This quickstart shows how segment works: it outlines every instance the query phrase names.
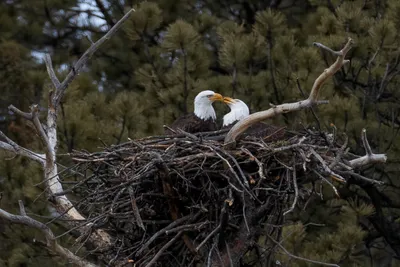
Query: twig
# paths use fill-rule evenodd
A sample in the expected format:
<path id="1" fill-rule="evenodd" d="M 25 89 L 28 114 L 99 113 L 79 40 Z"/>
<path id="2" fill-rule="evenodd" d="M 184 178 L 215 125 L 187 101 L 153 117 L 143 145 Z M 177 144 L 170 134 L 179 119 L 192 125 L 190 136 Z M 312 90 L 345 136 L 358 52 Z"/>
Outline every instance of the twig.
<path id="1" fill-rule="evenodd" d="M 101 45 L 113 36 L 122 25 L 129 17 L 129 16 L 136 10 L 132 9 L 126 13 L 105 35 L 96 42 L 92 44 L 75 64 L 72 69 L 62 83 L 56 88 L 56 92 L 53 99 L 52 103 L 53 107 L 57 108 L 69 85 L 74 79 L 78 75 L 82 68 L 93 54 L 98 50 Z"/>
<path id="2" fill-rule="evenodd" d="M 200 222 L 198 223 L 185 225 L 179 226 L 175 228 L 170 229 L 165 231 L 165 234 L 169 235 L 171 233 L 183 231 L 199 230 L 200 229 L 211 222 L 207 221 L 203 221 L 205 222 Z"/>
<path id="3" fill-rule="evenodd" d="M 345 171 L 347 172 L 341 172 L 344 174 L 348 174 L 358 179 L 363 180 L 369 183 L 380 185 L 384 185 L 385 183 L 383 181 L 379 181 L 372 179 L 366 177 L 354 172 L 350 171 Z"/>
<path id="4" fill-rule="evenodd" d="M 207 234 L 207 237 L 197 246 L 195 250 L 196 250 L 197 253 L 205 243 L 213 236 L 221 229 L 221 224 L 219 224 L 213 231 L 212 230 L 208 236 Z"/>
<path id="5" fill-rule="evenodd" d="M 23 216 L 27 216 L 26 213 L 24 205 L 22 200 L 19 200 L 18 202 L 20 210 L 20 215 Z"/>
<path id="6" fill-rule="evenodd" d="M 320 43 L 316 42 L 314 42 L 313 45 L 329 52 L 336 56 L 338 56 L 338 57 L 342 55 L 341 51 L 335 51 L 328 47 Z"/>
<path id="7" fill-rule="evenodd" d="M 52 63 L 52 61 L 50 55 L 46 53 L 44 59 L 46 66 L 48 74 L 53 84 L 55 89 L 59 88 L 61 84 L 55 73 Z"/>
<path id="8" fill-rule="evenodd" d="M 24 118 L 28 120 L 32 120 L 32 115 L 31 113 L 27 113 L 20 110 L 14 106 L 12 105 L 11 105 L 7 108 L 11 111 Z"/>
<path id="9" fill-rule="evenodd" d="M 225 241 L 226 250 L 229 260 L 230 266 L 232 267 L 234 266 L 231 255 L 228 243 Z"/>
<path id="10" fill-rule="evenodd" d="M 0 137 L 4 138 L 7 142 L 0 141 L 0 148 L 14 153 L 18 155 L 27 157 L 41 164 L 42 165 L 44 165 L 45 159 L 45 155 L 36 153 L 30 150 L 20 146 L 13 141 L 9 138 L 1 131 L 0 132 Z"/>
<path id="11" fill-rule="evenodd" d="M 311 153 L 319 160 L 323 167 L 325 171 L 326 172 L 331 175 L 338 179 L 340 181 L 345 183 L 346 181 L 346 179 L 331 170 L 326 163 L 318 153 L 312 148 L 310 148 Z"/>
<path id="12" fill-rule="evenodd" d="M 283 216 L 285 216 L 289 213 L 293 211 L 296 205 L 298 198 L 298 189 L 296 173 L 297 172 L 295 168 L 295 164 L 293 164 L 293 174 L 292 176 L 293 180 L 293 184 L 295 192 L 295 195 L 294 200 L 289 210 L 285 211 L 283 214 Z"/>
<path id="13" fill-rule="evenodd" d="M 263 163 L 254 156 L 249 150 L 245 148 L 241 148 L 242 151 L 247 154 L 251 157 L 251 160 L 253 160 L 257 163 L 258 167 L 258 173 L 261 179 L 266 179 L 265 175 L 264 174 L 263 167 Z"/>
<path id="14" fill-rule="evenodd" d="M 152 259 L 145 267 L 150 267 L 154 265 L 159 258 L 164 252 L 167 249 L 172 245 L 173 245 L 178 238 L 183 234 L 183 231 L 177 233 L 174 238 L 173 238 L 162 247 L 158 252 Z"/>
<path id="15" fill-rule="evenodd" d="M 322 175 L 316 171 L 314 170 L 312 171 L 324 181 L 329 184 L 332 188 L 337 197 L 341 197 L 340 196 L 337 189 L 336 188 L 333 184 Z"/>
<path id="16" fill-rule="evenodd" d="M 288 256 L 295 259 L 304 261 L 316 264 L 324 265 L 325 266 L 340 267 L 339 265 L 335 264 L 322 262 L 314 260 L 308 259 L 294 255 L 292 254 L 283 247 L 280 243 L 273 239 L 270 235 L 266 234 L 270 240 L 286 253 Z"/>
<path id="17" fill-rule="evenodd" d="M 319 119 L 315 111 L 313 106 L 310 107 L 310 108 L 315 120 L 316 120 L 318 129 L 320 130 L 321 128 L 321 124 Z M 304 92 L 301 87 L 300 83 L 299 78 L 296 78 L 296 83 L 299 90 L 303 98 L 307 97 L 306 96 Z"/>
<path id="18" fill-rule="evenodd" d="M 351 167 L 356 168 L 364 166 L 370 164 L 381 163 L 385 163 L 388 157 L 384 154 L 374 154 L 368 142 L 366 135 L 366 129 L 364 128 L 361 133 L 361 137 L 364 147 L 366 151 L 366 155 L 362 157 L 355 159 L 354 159 L 349 162 L 351 166 Z"/>
<path id="19" fill-rule="evenodd" d="M 166 233 L 166 231 L 178 225 L 191 218 L 192 217 L 191 213 L 190 215 L 185 216 L 176 220 L 167 226 L 158 231 L 144 244 L 142 246 L 136 253 L 135 255 L 138 256 L 149 247 L 149 245 L 161 235 Z M 201 212 L 198 212 L 194 217 L 193 215 L 193 219 L 196 219 L 199 215 L 200 217 Z"/>
<path id="20" fill-rule="evenodd" d="M 58 244 L 53 233 L 49 227 L 42 223 L 31 218 L 26 215 L 24 206 L 22 202 L 23 201 L 19 201 L 21 215 L 16 215 L 12 214 L 0 209 L 0 217 L 5 220 L 9 221 L 12 223 L 25 225 L 40 230 L 45 236 L 47 242 L 46 243 L 47 247 L 68 261 L 70 261 L 78 266 L 85 267 L 95 267 L 97 266 L 83 259 L 76 256 L 72 252 Z"/>
<path id="21" fill-rule="evenodd" d="M 32 119 L 34 125 L 46 149 L 46 159 L 47 161 L 53 158 L 55 158 L 55 153 L 49 140 L 47 135 L 44 130 L 42 125 L 38 117 L 39 109 L 38 105 L 33 105 L 29 108 L 31 109 Z"/>
<path id="22" fill-rule="evenodd" d="M 136 199 L 133 190 L 132 186 L 131 184 L 128 188 L 129 196 L 130 194 L 132 208 L 133 210 L 137 225 L 144 231 L 146 230 L 141 217 L 140 214 L 139 210 L 136 203 Z"/>

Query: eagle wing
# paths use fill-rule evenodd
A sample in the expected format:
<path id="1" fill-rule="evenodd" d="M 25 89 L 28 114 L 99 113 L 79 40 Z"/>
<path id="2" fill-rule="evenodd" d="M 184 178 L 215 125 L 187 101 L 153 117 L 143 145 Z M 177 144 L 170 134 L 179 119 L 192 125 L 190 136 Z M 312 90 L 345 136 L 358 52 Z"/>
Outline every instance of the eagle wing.
<path id="1" fill-rule="evenodd" d="M 204 132 L 209 131 L 213 131 L 217 130 L 217 126 L 215 121 L 211 119 L 205 120 L 203 120 L 198 117 L 193 113 L 192 113 L 187 114 L 180 117 L 172 123 L 169 127 L 170 128 L 174 130 L 180 129 L 186 132 L 191 133 Z M 164 129 L 164 133 L 168 135 L 174 134 L 173 132 L 168 129 Z"/>
<path id="2" fill-rule="evenodd" d="M 274 141 L 279 140 L 284 138 L 285 134 L 285 127 L 280 127 L 260 122 L 254 124 L 247 129 L 243 134 L 244 137 L 252 137 L 265 139 L 268 141 Z M 237 121 L 229 125 L 225 126 L 224 126 L 220 129 L 231 129 L 237 122 Z"/>

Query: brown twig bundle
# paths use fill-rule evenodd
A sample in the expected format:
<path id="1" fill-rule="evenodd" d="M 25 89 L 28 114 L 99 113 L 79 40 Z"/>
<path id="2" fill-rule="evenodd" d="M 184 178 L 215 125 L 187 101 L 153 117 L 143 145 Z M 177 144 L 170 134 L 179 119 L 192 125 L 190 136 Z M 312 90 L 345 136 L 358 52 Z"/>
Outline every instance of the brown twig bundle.
<path id="1" fill-rule="evenodd" d="M 82 152 L 74 152 L 72 156 L 79 170 L 85 177 L 70 189 L 82 197 L 77 207 L 93 224 L 93 228 L 100 227 L 115 235 L 115 246 L 109 251 L 105 251 L 126 262 L 132 261 L 139 266 L 189 266 L 194 262 L 201 260 L 209 266 L 220 266 L 219 263 L 236 261 L 252 248 L 257 236 L 268 231 L 268 236 L 278 239 L 279 233 L 275 225 L 282 225 L 284 216 L 291 212 L 301 201 L 307 191 L 302 189 L 302 185 L 314 179 L 324 180 L 338 194 L 332 180 L 344 181 L 352 175 L 358 175 L 353 171 L 351 160 L 356 157 L 346 151 L 347 141 L 337 144 L 335 134 L 308 131 L 292 134 L 286 133 L 284 138 L 275 141 L 247 138 L 238 141 L 236 149 L 228 150 L 224 149 L 220 132 L 151 137 L 105 148 L 104 151 L 94 153 Z"/>

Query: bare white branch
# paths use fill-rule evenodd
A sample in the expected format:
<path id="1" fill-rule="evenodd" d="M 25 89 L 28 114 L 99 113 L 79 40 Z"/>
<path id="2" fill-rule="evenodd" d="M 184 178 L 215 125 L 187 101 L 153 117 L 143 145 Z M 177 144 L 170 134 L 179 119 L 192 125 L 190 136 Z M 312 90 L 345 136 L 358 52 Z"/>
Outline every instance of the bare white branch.
<path id="1" fill-rule="evenodd" d="M 51 58 L 49 54 L 45 54 L 44 60 L 45 60 L 47 71 L 52 82 L 55 88 L 55 89 L 59 88 L 61 84 L 54 71 Z"/>
<path id="2" fill-rule="evenodd" d="M 366 129 L 364 128 L 363 127 L 361 134 L 361 140 L 362 138 L 363 145 L 366 151 L 366 154 L 370 156 L 371 155 L 373 154 L 372 150 L 367 139 L 366 133 Z"/>
<path id="3" fill-rule="evenodd" d="M 46 149 L 46 158 L 47 160 L 54 157 L 53 155 L 54 153 L 51 148 L 51 145 L 48 138 L 38 117 L 39 109 L 38 105 L 35 104 L 30 107 L 31 111 L 32 120 L 35 127 Z"/>
<path id="4" fill-rule="evenodd" d="M 366 151 L 366 155 L 362 157 L 355 159 L 351 160 L 349 163 L 352 168 L 356 168 L 364 166 L 370 164 L 381 163 L 385 163 L 388 157 L 384 154 L 375 154 L 373 153 L 366 136 L 366 129 L 362 129 L 361 136 L 362 141 L 365 149 Z"/>
<path id="5" fill-rule="evenodd" d="M 307 100 L 300 101 L 293 103 L 286 103 L 279 105 L 273 105 L 270 109 L 263 111 L 257 112 L 252 114 L 235 124 L 230 130 L 226 136 L 224 142 L 227 147 L 232 146 L 235 142 L 238 137 L 252 125 L 256 123 L 276 116 L 280 114 L 296 111 L 314 106 L 319 104 L 326 103 L 326 101 L 318 101 L 319 92 L 323 84 L 331 77 L 345 64 L 349 62 L 349 60 L 344 60 L 347 53 L 351 48 L 353 42 L 351 38 L 348 38 L 348 41 L 342 50 L 336 52 L 320 44 L 315 44 L 318 46 L 333 53 L 338 56 L 337 60 L 318 77 L 315 81 L 312 88 L 309 96 Z"/>
<path id="6" fill-rule="evenodd" d="M 332 176 L 336 179 L 344 183 L 346 182 L 346 179 L 344 178 L 340 175 L 334 172 L 330 169 L 326 163 L 318 153 L 312 148 L 310 150 L 312 154 L 313 154 L 315 158 L 317 158 L 320 163 L 321 163 L 323 167 L 325 172 Z"/>
<path id="7" fill-rule="evenodd" d="M 75 64 L 72 69 L 64 80 L 60 85 L 56 87 L 56 91 L 54 96 L 52 100 L 52 105 L 56 110 L 65 92 L 65 91 L 69 85 L 74 79 L 79 72 L 80 72 L 82 68 L 93 54 L 97 51 L 102 44 L 113 36 L 116 32 L 135 10 L 131 9 L 100 39 L 96 42 L 92 44 Z M 46 64 L 48 69 L 49 69 L 50 65 Z M 47 62 L 51 63 L 51 59 Z"/>
<path id="8" fill-rule="evenodd" d="M 7 108 L 11 111 L 17 114 L 17 115 L 22 117 L 28 120 L 32 120 L 32 115 L 31 113 L 27 113 L 20 110 L 14 106 L 12 105 L 11 105 Z"/>
<path id="9" fill-rule="evenodd" d="M 44 165 L 45 159 L 45 155 L 36 153 L 28 149 L 22 147 L 17 144 L 9 138 L 1 131 L 0 132 L 0 137 L 2 137 L 7 142 L 0 141 L 0 147 L 1 149 L 9 151 L 21 156 L 27 157 L 33 160 L 38 162 L 42 165 Z"/>
<path id="10" fill-rule="evenodd" d="M 61 183 L 56 162 L 57 138 L 57 108 L 68 86 L 79 73 L 93 53 L 107 40 L 113 36 L 134 10 L 133 8 L 124 16 L 100 39 L 96 43 L 92 44 L 76 63 L 73 68 L 61 84 L 58 79 L 53 68 L 51 59 L 49 55 L 44 56 L 48 73 L 52 82 L 55 87 L 55 92 L 51 91 L 49 95 L 49 105 L 46 124 L 47 127 L 45 131 L 39 119 L 39 109 L 37 105 L 31 105 L 31 113 L 26 113 L 13 106 L 9 106 L 9 110 L 24 118 L 32 121 L 46 149 L 46 155 L 38 154 L 21 147 L 11 140 L 0 131 L 0 137 L 4 138 L 6 142 L 0 141 L 0 148 L 13 152 L 19 155 L 25 156 L 41 163 L 44 169 L 44 179 L 48 195 L 54 203 L 57 210 L 62 216 L 71 221 L 71 224 L 77 224 L 76 221 L 85 221 L 85 219 L 75 208 L 68 198 L 64 195 L 64 191 Z M 17 222 L 35 227 L 44 231 L 51 245 L 58 253 L 73 259 L 74 255 L 59 246 L 54 240 L 54 236 L 48 228 L 45 229 L 37 222 L 26 216 L 12 217 L 16 216 L 3 211 L 2 215 L 9 220 L 13 222 Z M 111 238 L 109 234 L 103 230 L 97 229 L 90 235 L 90 241 L 98 247 L 104 248 L 111 245 Z M 80 266 L 94 266 L 86 264 L 78 264 L 82 260 L 76 257 L 75 262 Z"/>
<path id="11" fill-rule="evenodd" d="M 24 207 L 22 201 L 19 201 L 21 215 L 16 215 L 12 214 L 0 209 L 0 218 L 8 221 L 12 223 L 24 225 L 40 230 L 44 235 L 46 239 L 46 243 L 47 247 L 68 261 L 71 262 L 77 266 L 84 267 L 95 267 L 97 266 L 77 256 L 67 249 L 60 245 L 58 243 L 55 238 L 54 234 L 50 228 L 44 224 L 31 218 L 26 215 Z"/>
<path id="12" fill-rule="evenodd" d="M 298 199 L 298 189 L 296 173 L 297 172 L 295 168 L 295 164 L 293 164 L 293 169 L 294 169 L 292 177 L 293 179 L 293 184 L 295 192 L 294 200 L 291 206 L 288 210 L 283 213 L 283 216 L 285 216 L 289 213 L 293 211 L 297 203 Z"/>

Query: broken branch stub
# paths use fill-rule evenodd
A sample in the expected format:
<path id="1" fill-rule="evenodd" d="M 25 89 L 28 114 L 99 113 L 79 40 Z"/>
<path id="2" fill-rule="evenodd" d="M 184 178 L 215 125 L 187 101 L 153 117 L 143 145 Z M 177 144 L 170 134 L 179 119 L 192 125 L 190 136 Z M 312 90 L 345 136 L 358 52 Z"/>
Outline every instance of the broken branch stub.
<path id="1" fill-rule="evenodd" d="M 367 154 L 359 158 L 354 159 L 350 161 L 349 162 L 351 167 L 354 168 L 358 168 L 367 165 L 377 163 L 385 163 L 388 157 L 384 154 L 375 154 L 373 153 L 366 136 L 366 129 L 364 128 L 361 133 L 361 137 L 366 153 Z"/>
<path id="2" fill-rule="evenodd" d="M 353 41 L 350 37 L 341 51 L 334 51 L 319 43 L 314 43 L 314 45 L 333 53 L 338 56 L 335 62 L 328 68 L 324 70 L 314 82 L 312 89 L 308 98 L 304 100 L 292 103 L 286 103 L 279 105 L 273 105 L 270 109 L 254 113 L 235 124 L 228 133 L 225 138 L 224 143 L 227 148 L 234 146 L 237 138 L 251 126 L 254 124 L 276 116 L 280 114 L 292 112 L 311 107 L 315 105 L 326 103 L 326 101 L 318 101 L 319 92 L 323 84 L 331 77 L 345 64 L 349 62 L 349 60 L 345 60 L 345 56 L 352 46 Z"/>

